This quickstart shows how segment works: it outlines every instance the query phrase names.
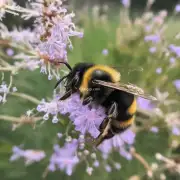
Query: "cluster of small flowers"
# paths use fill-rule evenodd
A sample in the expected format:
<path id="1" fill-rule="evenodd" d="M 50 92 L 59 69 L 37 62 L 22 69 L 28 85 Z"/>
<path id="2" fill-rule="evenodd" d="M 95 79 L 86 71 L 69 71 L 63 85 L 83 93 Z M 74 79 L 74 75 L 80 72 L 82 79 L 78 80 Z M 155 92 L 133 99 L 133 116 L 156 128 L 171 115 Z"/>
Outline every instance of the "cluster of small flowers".
<path id="1" fill-rule="evenodd" d="M 91 148 L 86 148 L 86 143 L 88 140 L 88 134 L 95 138 L 99 135 L 100 131 L 97 129 L 105 117 L 105 113 L 103 108 L 98 106 L 93 106 L 91 107 L 82 105 L 82 103 L 78 94 L 72 94 L 71 97 L 64 101 L 58 101 L 59 97 L 57 95 L 51 102 L 47 102 L 46 103 L 44 99 L 37 107 L 37 111 L 45 113 L 44 120 L 48 120 L 52 115 L 52 122 L 57 124 L 58 120 L 58 114 L 68 115 L 71 123 L 75 126 L 76 133 L 79 138 L 77 139 L 71 138 L 75 136 L 69 132 L 63 134 L 59 133 L 57 135 L 61 141 L 65 140 L 63 147 L 56 145 L 54 147 L 54 152 L 50 159 L 50 163 L 48 167 L 48 171 L 63 170 L 65 171 L 67 175 L 71 175 L 75 166 L 85 160 L 88 164 L 86 170 L 88 174 L 92 175 L 93 168 L 101 166 L 102 158 L 104 159 L 103 162 L 108 161 L 103 165 L 106 171 L 110 172 L 112 168 L 109 164 L 108 159 L 109 155 L 115 150 L 122 156 L 128 160 L 132 160 L 132 156 L 128 149 L 132 146 L 134 142 L 135 138 L 135 133 L 130 129 L 126 130 L 124 133 L 116 135 L 112 138 L 108 140 L 106 140 L 94 151 L 93 144 Z M 114 168 L 119 169 L 121 167 L 119 163 L 113 163 Z M 101 153 L 101 157 L 97 156 L 97 150 Z"/>
<path id="2" fill-rule="evenodd" d="M 12 87 L 8 87 L 8 86 L 5 82 L 2 82 L 1 86 L 0 84 L 0 104 L 1 102 L 4 103 L 7 101 L 6 97 L 8 96 L 6 95 L 12 92 L 16 92 L 17 90 L 17 88 L 15 87 L 10 88 Z"/>
<path id="3" fill-rule="evenodd" d="M 24 150 L 19 147 L 15 146 L 14 148 L 13 146 L 13 154 L 10 159 L 10 161 L 14 161 L 20 158 L 24 158 L 26 166 L 27 165 L 32 164 L 32 163 L 41 161 L 41 160 L 45 158 L 46 156 L 45 152 L 41 150 L 31 150 L 33 149 Z"/>
<path id="4" fill-rule="evenodd" d="M 70 37 L 75 36 L 82 38 L 83 37 L 83 33 L 76 30 L 75 24 L 72 22 L 72 18 L 76 15 L 73 13 L 68 13 L 66 9 L 62 7 L 62 1 L 54 0 L 47 1 L 45 0 L 37 0 L 34 2 L 28 2 L 27 7 L 29 8 L 23 8 L 17 5 L 12 1 L 4 1 L 0 7 L 2 11 L 18 15 L 21 15 L 22 18 L 26 20 L 32 17 L 36 18 L 35 19 L 34 30 L 27 29 L 23 30 L 19 29 L 14 29 L 13 31 L 9 31 L 5 25 L 1 23 L 0 28 L 1 38 L 4 40 L 9 40 L 5 43 L 17 49 L 19 48 L 22 50 L 21 54 L 15 55 L 28 62 L 30 61 L 29 65 L 25 65 L 26 62 L 17 62 L 15 65 L 23 67 L 32 70 L 37 68 L 31 68 L 31 65 L 37 67 L 41 66 L 41 72 L 49 75 L 48 79 L 51 80 L 53 75 L 54 76 L 59 79 L 59 72 L 54 72 L 56 71 L 51 68 L 50 64 L 54 65 L 59 68 L 59 61 L 67 61 L 67 50 L 73 48 Z M 48 63 L 48 71 L 45 69 Z"/>

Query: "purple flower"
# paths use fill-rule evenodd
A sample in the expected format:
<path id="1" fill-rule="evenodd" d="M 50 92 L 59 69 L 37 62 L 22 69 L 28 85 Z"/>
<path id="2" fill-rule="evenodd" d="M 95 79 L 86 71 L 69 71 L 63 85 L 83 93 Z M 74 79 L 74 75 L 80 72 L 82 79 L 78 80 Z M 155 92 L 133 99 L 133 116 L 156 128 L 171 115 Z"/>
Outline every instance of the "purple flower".
<path id="1" fill-rule="evenodd" d="M 151 102 L 152 101 L 139 97 L 137 99 L 137 103 L 139 107 L 140 108 L 146 110 L 152 110 L 154 107 L 153 103 L 152 105 Z"/>
<path id="2" fill-rule="evenodd" d="M 132 160 L 132 155 L 124 148 L 120 148 L 120 152 L 119 150 L 120 155 L 128 160 Z"/>
<path id="3" fill-rule="evenodd" d="M 69 113 L 69 117 L 72 121 L 75 126 L 75 130 L 79 131 L 83 134 L 87 133 L 87 132 L 91 134 L 93 137 L 97 137 L 99 134 L 100 133 L 98 129 L 99 127 L 99 126 L 105 117 L 106 116 L 105 113 L 104 109 L 101 107 L 92 107 L 90 110 L 89 106 L 86 106 L 82 105 L 82 103 L 78 94 L 73 94 L 68 100 L 60 102 L 59 105 L 59 111 L 61 114 L 65 114 Z"/>
<path id="4" fill-rule="evenodd" d="M 51 29 L 50 30 L 50 36 L 48 36 L 46 41 L 39 44 L 38 48 L 41 55 L 46 57 L 51 62 L 53 62 L 59 60 L 63 61 L 67 61 L 67 47 L 73 48 L 70 38 L 72 36 L 76 36 L 81 38 L 83 37 L 83 33 L 81 32 L 75 31 L 75 26 L 73 22 L 72 21 L 73 16 L 74 18 L 74 13 L 68 14 L 67 15 L 65 11 L 61 16 L 60 18 L 57 17 L 53 19 L 53 25 Z"/>
<path id="5" fill-rule="evenodd" d="M 159 128 L 155 126 L 152 126 L 150 130 L 150 131 L 154 133 L 158 133 L 159 132 Z"/>
<path id="6" fill-rule="evenodd" d="M 94 161 L 93 166 L 95 167 L 99 167 L 99 161 L 95 160 L 97 161 Z"/>
<path id="7" fill-rule="evenodd" d="M 173 83 L 177 90 L 180 92 L 180 79 L 176 79 L 178 80 L 173 81 Z"/>
<path id="8" fill-rule="evenodd" d="M 6 51 L 7 55 L 9 56 L 13 56 L 14 54 L 14 50 L 10 48 L 9 47 Z"/>
<path id="9" fill-rule="evenodd" d="M 31 71 L 33 71 L 37 69 L 38 68 L 39 68 L 40 61 L 36 60 L 34 60 L 28 59 L 26 56 L 27 59 L 24 60 L 20 62 L 17 62 L 17 61 L 14 63 L 17 68 L 27 69 Z M 18 57 L 17 55 L 16 58 Z"/>
<path id="10" fill-rule="evenodd" d="M 101 144 L 100 144 L 98 148 L 105 156 L 111 152 L 113 148 L 119 149 L 119 150 L 123 149 L 124 145 L 127 144 L 132 145 L 134 142 L 135 138 L 135 134 L 131 129 L 127 129 L 127 130 L 120 134 L 115 135 L 113 138 L 106 140 Z"/>
<path id="11" fill-rule="evenodd" d="M 180 4 L 177 4 L 175 8 L 175 10 L 178 14 L 180 11 Z"/>
<path id="12" fill-rule="evenodd" d="M 121 169 L 121 165 L 120 164 L 116 162 L 114 165 L 117 170 Z"/>
<path id="13" fill-rule="evenodd" d="M 175 126 L 172 127 L 172 132 L 174 135 L 179 136 L 180 134 L 180 128 L 179 128 Z"/>
<path id="14" fill-rule="evenodd" d="M 42 56 L 47 56 L 50 61 L 54 61 L 55 59 L 59 60 L 63 59 L 61 60 L 67 61 L 67 57 L 66 44 L 63 43 L 63 42 L 51 39 L 49 39 L 49 40 L 40 44 L 39 47 L 40 54 L 44 55 Z"/>
<path id="15" fill-rule="evenodd" d="M 160 67 L 159 66 L 156 70 L 157 75 L 158 74 L 161 74 L 162 72 L 162 68 Z"/>
<path id="16" fill-rule="evenodd" d="M 129 0 L 121 0 L 122 3 L 124 7 L 129 8 L 130 6 L 131 1 Z"/>
<path id="17" fill-rule="evenodd" d="M 161 41 L 159 40 L 161 40 L 159 35 L 151 34 L 153 35 L 149 35 L 145 36 L 144 40 L 147 42 L 157 43 Z"/>
<path id="18" fill-rule="evenodd" d="M 90 175 L 92 175 L 93 169 L 92 167 L 87 167 L 86 172 Z"/>
<path id="19" fill-rule="evenodd" d="M 6 103 L 4 102 L 8 101 L 6 99 L 6 97 L 9 92 L 9 90 L 7 84 L 6 85 L 4 81 L 0 86 L 0 94 L 2 94 L 2 96 L 0 95 L 2 98 L 0 98 L 0 102 Z"/>
<path id="20" fill-rule="evenodd" d="M 176 61 L 177 60 L 173 57 L 171 57 L 169 61 L 170 61 L 171 64 L 174 64 Z"/>
<path id="21" fill-rule="evenodd" d="M 22 157 L 23 158 L 25 159 L 25 163 L 26 165 L 30 164 L 34 162 L 38 162 L 45 158 L 46 155 L 45 155 L 44 151 L 38 150 L 23 150 L 16 146 L 14 147 L 13 148 L 13 154 L 10 159 L 10 161 L 14 161 Z"/>
<path id="22" fill-rule="evenodd" d="M 150 32 L 152 30 L 152 26 L 148 25 L 145 27 L 145 31 L 148 32 Z"/>
<path id="23" fill-rule="evenodd" d="M 107 172 L 111 172 L 112 170 L 111 166 L 107 164 L 105 165 L 105 169 Z"/>
<path id="24" fill-rule="evenodd" d="M 102 54 L 106 56 L 107 56 L 109 52 L 108 49 L 103 49 Z"/>
<path id="25" fill-rule="evenodd" d="M 151 47 L 149 50 L 149 52 L 153 54 L 154 53 L 158 50 L 157 49 L 156 47 Z"/>
<path id="26" fill-rule="evenodd" d="M 79 163 L 79 159 L 76 155 L 76 151 L 77 151 L 78 144 L 76 139 L 73 139 L 72 141 L 65 144 L 61 149 L 59 145 L 54 146 L 54 152 L 51 157 L 49 167 L 48 169 L 51 171 L 54 171 L 58 169 L 63 170 L 65 170 L 67 175 L 72 175 L 73 170 L 75 166 Z"/>
<path id="27" fill-rule="evenodd" d="M 177 57 L 180 57 L 180 46 L 177 46 L 173 44 L 169 45 L 169 48 L 171 52 L 177 55 Z"/>

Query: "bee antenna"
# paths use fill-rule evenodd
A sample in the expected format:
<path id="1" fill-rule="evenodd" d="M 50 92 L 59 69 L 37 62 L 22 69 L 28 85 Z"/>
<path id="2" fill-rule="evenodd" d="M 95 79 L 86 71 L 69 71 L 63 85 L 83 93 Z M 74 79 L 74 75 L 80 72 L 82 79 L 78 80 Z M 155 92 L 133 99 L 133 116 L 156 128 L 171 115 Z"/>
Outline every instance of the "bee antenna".
<path id="1" fill-rule="evenodd" d="M 71 71 L 72 71 L 72 69 L 70 65 L 66 62 L 57 62 L 60 64 L 65 64 L 67 68 Z"/>
<path id="2" fill-rule="evenodd" d="M 59 80 L 58 81 L 55 86 L 54 89 L 56 89 L 59 84 L 66 78 L 67 78 L 69 74 L 63 77 Z"/>

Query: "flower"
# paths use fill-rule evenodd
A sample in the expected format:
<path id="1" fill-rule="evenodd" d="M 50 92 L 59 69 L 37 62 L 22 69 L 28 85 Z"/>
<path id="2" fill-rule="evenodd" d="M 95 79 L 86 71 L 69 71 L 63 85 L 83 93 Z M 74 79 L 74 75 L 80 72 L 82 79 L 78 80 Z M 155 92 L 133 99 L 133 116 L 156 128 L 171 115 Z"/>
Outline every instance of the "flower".
<path id="1" fill-rule="evenodd" d="M 114 148 L 120 151 L 120 154 L 123 155 L 126 153 L 123 154 L 123 152 L 126 152 L 127 155 L 129 153 L 125 151 L 124 146 L 125 144 L 132 145 L 134 143 L 135 137 L 135 133 L 130 129 L 128 129 L 122 133 L 115 135 L 113 138 L 106 140 L 100 144 L 98 148 L 105 156 L 109 154 L 113 149 Z M 128 159 L 129 157 L 131 155 L 128 155 Z"/>
<path id="2" fill-rule="evenodd" d="M 5 82 L 2 82 L 1 86 L 0 84 L 0 94 L 2 94 L 1 98 L 2 97 L 1 99 L 0 97 L 0 102 L 6 103 L 4 102 L 8 101 L 6 99 L 7 94 L 9 93 L 9 89 L 6 83 Z"/>
<path id="3" fill-rule="evenodd" d="M 145 36 L 144 40 L 147 42 L 157 43 L 161 41 L 159 40 L 161 40 L 159 35 L 153 34 L 151 35 L 149 35 Z"/>
<path id="4" fill-rule="evenodd" d="M 9 56 L 13 56 L 14 54 L 14 50 L 10 48 L 9 47 L 6 51 L 7 55 Z"/>
<path id="5" fill-rule="evenodd" d="M 65 101 L 60 102 L 59 105 L 59 111 L 61 114 L 65 114 L 69 113 L 69 117 L 75 126 L 75 130 L 79 131 L 83 134 L 87 133 L 87 132 L 91 134 L 93 137 L 97 137 L 99 134 L 100 133 L 98 129 L 101 123 L 105 117 L 106 116 L 105 113 L 104 109 L 101 107 L 95 107 L 95 106 L 91 108 L 87 105 L 86 106 L 82 105 L 82 103 L 78 94 L 73 94 L 72 96 Z"/>
<path id="6" fill-rule="evenodd" d="M 121 1 L 124 7 L 129 8 L 130 6 L 131 0 L 123 0 Z"/>
<path id="7" fill-rule="evenodd" d="M 38 162 L 45 158 L 45 156 L 46 156 L 44 151 L 40 150 L 33 150 L 29 149 L 27 150 L 23 150 L 20 148 L 16 146 L 14 146 L 13 149 L 13 154 L 10 158 L 10 161 L 14 161 L 22 157 L 25 159 L 25 164 L 28 165 L 35 162 Z"/>
<path id="8" fill-rule="evenodd" d="M 108 49 L 103 49 L 102 52 L 103 55 L 107 56 L 109 52 Z"/>
<path id="9" fill-rule="evenodd" d="M 169 61 L 170 61 L 171 64 L 174 64 L 176 62 L 176 58 L 172 57 L 171 57 Z"/>
<path id="10" fill-rule="evenodd" d="M 180 12 L 180 4 L 178 4 L 175 6 L 175 10 L 177 14 L 178 13 Z"/>
<path id="11" fill-rule="evenodd" d="M 93 169 L 92 167 L 87 167 L 86 172 L 89 174 L 87 175 L 92 175 Z"/>
<path id="12" fill-rule="evenodd" d="M 112 170 L 111 166 L 107 164 L 105 165 L 105 169 L 107 172 L 111 172 Z"/>
<path id="13" fill-rule="evenodd" d="M 120 164 L 116 162 L 114 165 L 117 170 L 120 170 L 121 168 L 121 164 Z"/>
<path id="14" fill-rule="evenodd" d="M 159 128 L 155 126 L 152 126 L 150 129 L 150 131 L 154 133 L 158 133 L 159 132 Z"/>
<path id="15" fill-rule="evenodd" d="M 151 110 L 155 107 L 154 106 L 151 102 L 152 101 L 139 97 L 137 99 L 137 104 L 139 107 L 140 108 L 144 110 Z"/>
<path id="16" fill-rule="evenodd" d="M 173 82 L 174 87 L 175 86 L 178 91 L 180 91 L 180 79 L 175 80 Z"/>
<path id="17" fill-rule="evenodd" d="M 157 48 L 155 47 L 151 47 L 149 50 L 150 53 L 155 53 L 157 50 Z"/>
<path id="18" fill-rule="evenodd" d="M 180 128 L 179 128 L 175 126 L 172 127 L 172 132 L 174 135 L 179 136 L 180 134 Z"/>
<path id="19" fill-rule="evenodd" d="M 78 144 L 76 139 L 74 139 L 70 142 L 66 143 L 65 144 L 61 149 L 59 145 L 55 145 L 54 148 L 54 152 L 51 157 L 50 159 L 50 163 L 48 167 L 48 168 L 50 171 L 54 171 L 58 169 L 63 170 L 65 170 L 67 175 L 72 175 L 73 170 L 75 166 L 79 163 L 79 159 L 76 155 L 76 151 L 77 151 Z"/>
<path id="20" fill-rule="evenodd" d="M 37 30 L 43 39 L 39 44 L 38 46 L 38 50 L 41 56 L 46 58 L 49 62 L 63 61 L 67 61 L 67 50 L 68 46 L 71 50 L 73 47 L 70 38 L 70 37 L 75 36 L 82 38 L 84 33 L 76 31 L 76 29 L 75 25 L 72 21 L 72 19 L 75 15 L 74 13 L 70 13 L 68 14 L 66 9 L 62 7 L 62 3 L 61 1 L 57 2 L 57 0 L 55 4 L 53 2 L 49 4 L 46 11 L 47 15 L 43 17 L 46 18 L 45 27 L 41 22 L 41 18 L 37 23 L 41 26 L 37 28 Z M 48 14 L 54 14 L 53 20 L 49 19 Z"/>
<path id="21" fill-rule="evenodd" d="M 95 167 L 99 167 L 99 161 L 95 160 L 97 161 L 94 161 L 93 166 Z"/>
<path id="22" fill-rule="evenodd" d="M 177 46 L 173 44 L 169 45 L 169 48 L 172 53 L 176 54 L 177 57 L 180 57 L 180 46 Z"/>
<path id="23" fill-rule="evenodd" d="M 156 70 L 157 75 L 158 74 L 161 74 L 162 72 L 162 68 L 160 67 L 159 66 Z"/>

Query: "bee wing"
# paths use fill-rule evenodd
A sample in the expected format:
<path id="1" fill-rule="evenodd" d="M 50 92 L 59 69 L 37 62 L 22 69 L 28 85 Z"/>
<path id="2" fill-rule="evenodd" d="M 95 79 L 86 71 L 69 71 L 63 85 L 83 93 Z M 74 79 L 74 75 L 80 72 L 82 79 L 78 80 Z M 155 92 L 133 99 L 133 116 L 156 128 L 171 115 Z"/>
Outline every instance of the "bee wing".
<path id="1" fill-rule="evenodd" d="M 136 96 L 142 97 L 142 98 L 151 100 L 155 101 L 157 100 L 156 97 L 153 96 L 145 93 L 144 90 L 139 87 L 136 86 L 136 85 L 128 83 L 129 84 L 121 83 L 117 83 L 119 84 L 107 82 L 99 80 L 94 80 L 93 83 L 103 86 L 118 90 L 119 90 L 132 94 Z"/>

